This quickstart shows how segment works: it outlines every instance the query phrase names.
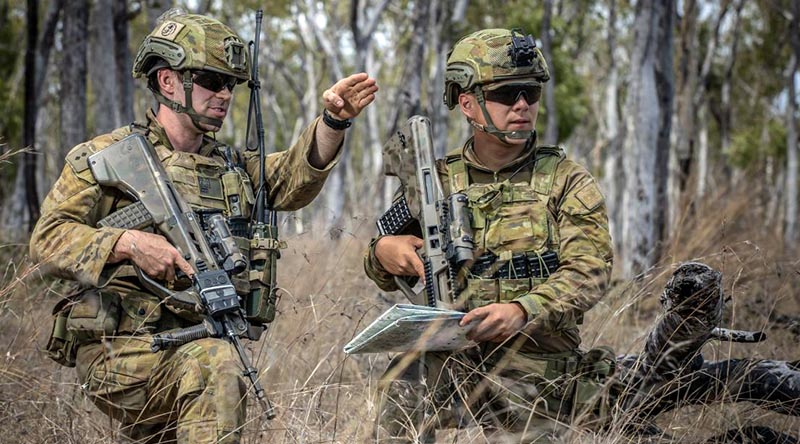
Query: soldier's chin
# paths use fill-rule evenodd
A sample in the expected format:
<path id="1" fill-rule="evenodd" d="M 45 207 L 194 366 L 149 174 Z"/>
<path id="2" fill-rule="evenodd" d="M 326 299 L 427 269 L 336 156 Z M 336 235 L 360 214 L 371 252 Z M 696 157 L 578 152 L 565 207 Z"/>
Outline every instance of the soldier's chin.
<path id="1" fill-rule="evenodd" d="M 219 131 L 221 128 L 221 126 L 215 126 L 208 124 L 204 123 L 200 126 L 207 132 L 211 132 L 215 133 Z"/>
<path id="2" fill-rule="evenodd" d="M 505 142 L 511 145 L 521 145 L 526 143 L 528 139 L 516 138 L 512 138 L 508 136 L 504 137 Z"/>

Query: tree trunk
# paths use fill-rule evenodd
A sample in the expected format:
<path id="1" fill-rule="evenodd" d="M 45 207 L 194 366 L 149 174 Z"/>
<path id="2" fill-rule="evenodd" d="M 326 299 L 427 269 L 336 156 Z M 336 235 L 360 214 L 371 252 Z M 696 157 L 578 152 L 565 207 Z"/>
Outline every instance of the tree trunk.
<path id="1" fill-rule="evenodd" d="M 784 243 L 788 251 L 793 251 L 797 249 L 798 231 L 797 225 L 798 211 L 798 157 L 797 104 L 796 99 L 797 95 L 796 82 L 798 67 L 798 59 L 800 59 L 800 28 L 798 14 L 800 14 L 800 7 L 797 1 L 793 1 L 792 8 L 790 30 L 790 36 L 791 54 L 786 77 L 788 86 L 787 127 L 787 160 L 785 188 L 786 192 L 786 204 L 784 228 Z"/>
<path id="2" fill-rule="evenodd" d="M 670 112 L 671 98 L 665 95 L 671 91 L 671 20 L 674 3 L 670 1 L 643 0 L 637 3 L 634 24 L 634 45 L 632 53 L 628 96 L 626 102 L 626 134 L 623 145 L 624 155 L 624 166 L 627 173 L 625 189 L 623 195 L 623 236 L 622 247 L 623 273 L 626 278 L 632 278 L 642 273 L 655 263 L 659 231 L 663 222 L 663 184 L 667 176 L 660 171 L 665 169 L 670 128 Z"/>
<path id="3" fill-rule="evenodd" d="M 683 192 L 686 188 L 694 155 L 696 138 L 696 110 L 693 99 L 695 92 L 702 82 L 699 78 L 699 61 L 698 10 L 696 0 L 688 0 L 683 3 L 683 8 L 680 26 L 678 61 L 676 81 L 676 110 L 674 117 L 676 130 L 673 134 L 675 140 L 669 156 L 668 197 L 669 204 L 668 215 L 669 226 L 677 227 L 678 210 Z"/>
<path id="4" fill-rule="evenodd" d="M 42 109 L 42 94 L 50 51 L 53 46 L 56 27 L 63 4 L 62 0 L 53 0 L 48 8 L 41 33 L 37 38 L 28 35 L 28 49 L 34 48 L 34 67 L 31 72 L 29 55 L 26 51 L 26 90 L 25 119 L 23 133 L 23 145 L 38 151 L 36 136 L 39 124 L 38 114 Z M 3 239 L 21 241 L 25 236 L 25 228 L 31 229 L 39 215 L 39 192 L 47 187 L 39 187 L 44 181 L 37 180 L 37 171 L 43 168 L 37 160 L 46 158 L 33 152 L 24 154 L 22 165 L 17 171 L 17 175 L 14 181 L 13 192 L 3 203 L 1 219 L 2 225 L 7 228 L 3 234 Z M 33 20 L 32 10 L 28 10 L 28 20 Z M 38 26 L 38 20 L 31 23 Z M 34 84 L 28 84 L 32 79 Z M 33 97 L 28 96 L 32 91 Z"/>
<path id="5" fill-rule="evenodd" d="M 65 42 L 63 53 L 63 68 L 61 72 L 61 143 L 62 151 L 58 162 L 59 170 L 63 163 L 63 159 L 69 149 L 86 140 L 86 118 L 87 44 L 89 5 L 88 0 L 73 0 L 65 3 L 64 12 L 63 41 Z"/>
<path id="6" fill-rule="evenodd" d="M 553 0 L 545 0 L 543 4 L 543 14 L 541 36 L 543 55 L 545 60 L 550 63 L 550 79 L 544 86 L 544 104 L 546 112 L 547 124 L 544 136 L 540 142 L 546 144 L 557 144 L 559 140 L 558 132 L 559 132 L 555 97 L 556 77 L 556 71 L 553 64 L 552 49 L 552 37 L 551 20 L 553 5 Z"/>
<path id="7" fill-rule="evenodd" d="M 674 96 L 674 67 L 673 32 L 676 17 L 674 0 L 657 2 L 660 6 L 658 13 L 658 26 L 656 32 L 655 77 L 660 119 L 658 136 L 656 141 L 655 168 L 653 176 L 655 183 L 655 205 L 653 214 L 655 238 L 653 259 L 657 260 L 661 257 L 663 241 L 667 236 L 667 210 L 663 203 L 668 201 L 667 191 L 668 169 Z"/>
<path id="8" fill-rule="evenodd" d="M 93 95 L 93 100 L 91 104 L 94 126 L 93 131 L 97 134 L 107 133 L 121 125 L 121 121 L 117 102 L 119 91 L 117 83 L 115 37 L 114 27 L 113 4 L 117 0 L 94 0 L 91 11 L 90 26 L 89 50 L 91 63 L 88 67 Z"/>
<path id="9" fill-rule="evenodd" d="M 741 20 L 741 13 L 745 0 L 739 0 L 735 8 L 734 24 L 730 33 L 732 37 L 730 56 L 728 57 L 722 81 L 721 92 L 720 115 L 719 129 L 720 133 L 722 158 L 721 160 L 722 174 L 721 183 L 727 183 L 733 177 L 730 164 L 730 152 L 732 141 L 732 120 L 731 97 L 731 89 L 733 74 L 733 70 L 737 54 Z"/>
<path id="10" fill-rule="evenodd" d="M 133 93 L 134 89 L 133 80 L 131 73 L 131 67 L 132 58 L 129 47 L 128 14 L 128 4 L 127 0 L 114 0 L 112 4 L 113 26 L 114 50 L 116 74 L 117 94 L 117 111 L 119 115 L 119 121 L 123 124 L 131 123 L 135 120 L 133 109 Z"/>
<path id="11" fill-rule="evenodd" d="M 27 0 L 27 44 L 25 56 L 25 110 L 23 126 L 23 145 L 31 151 L 24 154 L 22 165 L 27 186 L 24 188 L 28 219 L 28 232 L 32 231 L 35 221 L 39 219 L 39 203 L 35 177 L 37 161 L 35 150 L 36 144 L 35 133 L 38 108 L 36 85 L 36 58 L 38 35 L 38 0 Z"/>
<path id="12" fill-rule="evenodd" d="M 625 179 L 624 171 L 622 167 L 621 144 L 622 139 L 620 130 L 619 109 L 619 71 L 616 54 L 617 49 L 616 40 L 617 36 L 616 23 L 616 0 L 609 0 L 609 18 L 607 24 L 607 35 L 609 64 L 605 92 L 603 97 L 604 125 L 604 134 L 601 135 L 601 139 L 605 140 L 604 183 L 610 230 L 614 244 L 615 251 L 620 251 L 622 236 L 620 212 L 622 197 L 623 183 Z"/>

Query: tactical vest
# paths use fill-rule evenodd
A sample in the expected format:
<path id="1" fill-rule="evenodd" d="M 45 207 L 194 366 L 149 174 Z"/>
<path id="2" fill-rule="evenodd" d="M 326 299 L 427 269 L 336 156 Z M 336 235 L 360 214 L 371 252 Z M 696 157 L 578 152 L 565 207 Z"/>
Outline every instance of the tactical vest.
<path id="1" fill-rule="evenodd" d="M 236 244 L 249 261 L 248 269 L 230 278 L 242 300 L 246 318 L 255 328 L 248 332 L 255 340 L 264 330 L 260 326 L 275 319 L 275 295 L 270 286 L 270 273 L 274 273 L 274 265 L 270 262 L 279 248 L 285 248 L 285 244 L 274 237 L 249 240 L 251 215 L 255 201 L 254 190 L 240 154 L 221 144 L 216 145 L 208 156 L 174 151 L 159 143 L 158 137 L 142 125 L 132 124 L 129 130 L 114 132 L 114 141 L 120 140 L 131 132 L 138 132 L 150 141 L 176 190 L 198 215 L 201 222 L 210 214 L 221 213 L 226 219 Z M 75 365 L 77 349 L 82 345 L 115 336 L 149 334 L 195 324 L 202 320 L 202 315 L 168 300 L 162 302 L 157 296 L 139 288 L 137 275 L 132 265 L 123 265 L 118 267 L 99 288 L 79 288 L 57 304 L 53 309 L 54 320 L 53 327 L 46 349 L 50 357 L 60 364 L 71 367 Z M 129 229 L 143 228 L 130 199 L 121 191 L 109 188 L 106 195 L 108 202 L 101 203 L 99 211 L 107 216 L 101 221 L 107 226 Z M 88 144 L 70 153 L 67 161 L 76 173 L 80 175 L 90 174 L 86 158 L 94 152 Z"/>
<path id="2" fill-rule="evenodd" d="M 255 260 L 262 264 L 273 256 L 268 252 L 285 247 L 285 243 L 270 239 L 250 240 L 250 222 L 255 203 L 254 189 L 240 153 L 223 144 L 216 144 L 212 153 L 204 155 L 174 151 L 159 143 L 153 135 L 143 125 L 133 124 L 131 129 L 144 135 L 154 145 L 156 152 L 176 190 L 198 215 L 203 226 L 206 215 L 221 213 L 225 218 L 238 248 L 249 260 L 248 269 L 230 277 L 237 292 L 243 298 L 246 317 L 251 323 L 260 324 L 274 321 L 275 311 L 274 295 L 270 293 L 268 272 L 275 269 L 268 262 L 263 268 L 266 272 L 253 269 L 252 264 Z"/>
<path id="3" fill-rule="evenodd" d="M 539 146 L 536 151 L 530 182 L 512 182 L 508 180 L 497 183 L 470 183 L 469 174 L 460 149 L 449 153 L 445 158 L 449 171 L 449 181 L 451 193 L 462 192 L 467 195 L 472 216 L 471 221 L 475 242 L 480 251 L 493 257 L 492 263 L 478 271 L 475 266 L 465 271 L 466 285 L 461 294 L 468 310 L 493 303 L 512 301 L 544 282 L 557 267 L 560 241 L 555 215 L 547 208 L 553 185 L 557 166 L 565 157 L 563 150 L 555 146 Z"/>

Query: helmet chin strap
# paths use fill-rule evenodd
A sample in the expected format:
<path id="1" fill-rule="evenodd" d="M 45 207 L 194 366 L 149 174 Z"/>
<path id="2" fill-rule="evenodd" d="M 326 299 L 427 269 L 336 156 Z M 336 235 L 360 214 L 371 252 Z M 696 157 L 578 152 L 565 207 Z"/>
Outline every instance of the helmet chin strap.
<path id="1" fill-rule="evenodd" d="M 190 71 L 183 71 L 183 87 L 185 94 L 186 105 L 185 106 L 178 102 L 169 99 L 162 94 L 157 88 L 152 90 L 158 102 L 168 107 L 174 112 L 187 114 L 196 128 L 204 133 L 210 131 L 199 125 L 204 124 L 217 128 L 221 128 L 223 121 L 219 119 L 209 117 L 198 114 L 194 109 L 192 105 L 192 97 L 193 85 L 192 76 Z"/>
<path id="2" fill-rule="evenodd" d="M 482 88 L 478 85 L 475 94 L 487 125 L 478 124 L 475 120 L 468 118 L 468 123 L 478 130 L 492 135 L 496 137 L 502 142 L 507 143 L 511 140 L 526 140 L 529 145 L 536 136 L 536 130 L 512 131 L 501 131 L 495 126 L 485 106 L 485 100 Z"/>

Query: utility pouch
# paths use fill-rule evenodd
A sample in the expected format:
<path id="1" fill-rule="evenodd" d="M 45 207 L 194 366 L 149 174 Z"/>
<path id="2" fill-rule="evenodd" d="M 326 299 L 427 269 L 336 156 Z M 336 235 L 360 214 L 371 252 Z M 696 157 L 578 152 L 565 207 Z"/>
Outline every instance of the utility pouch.
<path id="1" fill-rule="evenodd" d="M 78 345 L 101 340 L 106 336 L 116 335 L 120 317 L 120 296 L 115 292 L 91 288 L 82 293 L 71 307 L 65 326 L 67 331 L 73 335 Z"/>
<path id="2" fill-rule="evenodd" d="M 77 346 L 74 335 L 68 331 L 66 326 L 69 313 L 69 305 L 73 300 L 66 298 L 59 302 L 53 309 L 53 325 L 50 337 L 47 344 L 46 349 L 48 357 L 61 365 L 68 367 L 75 367 L 76 361 Z"/>
<path id="3" fill-rule="evenodd" d="M 616 370 L 616 360 L 613 350 L 606 346 L 600 346 L 585 353 L 580 362 L 577 375 L 574 379 L 574 387 L 572 409 L 573 418 L 581 417 L 590 424 L 602 425 L 609 417 L 609 403 L 606 391 L 606 384 L 609 378 L 613 376 Z"/>
<path id="4" fill-rule="evenodd" d="M 286 243 L 277 239 L 277 227 L 270 225 L 253 225 L 254 236 L 250 244 L 250 291 L 245 298 L 244 309 L 247 320 L 252 323 L 258 325 L 272 322 L 275 317 L 277 298 L 275 281 L 277 260 L 280 256 L 280 249 L 286 248 Z"/>

